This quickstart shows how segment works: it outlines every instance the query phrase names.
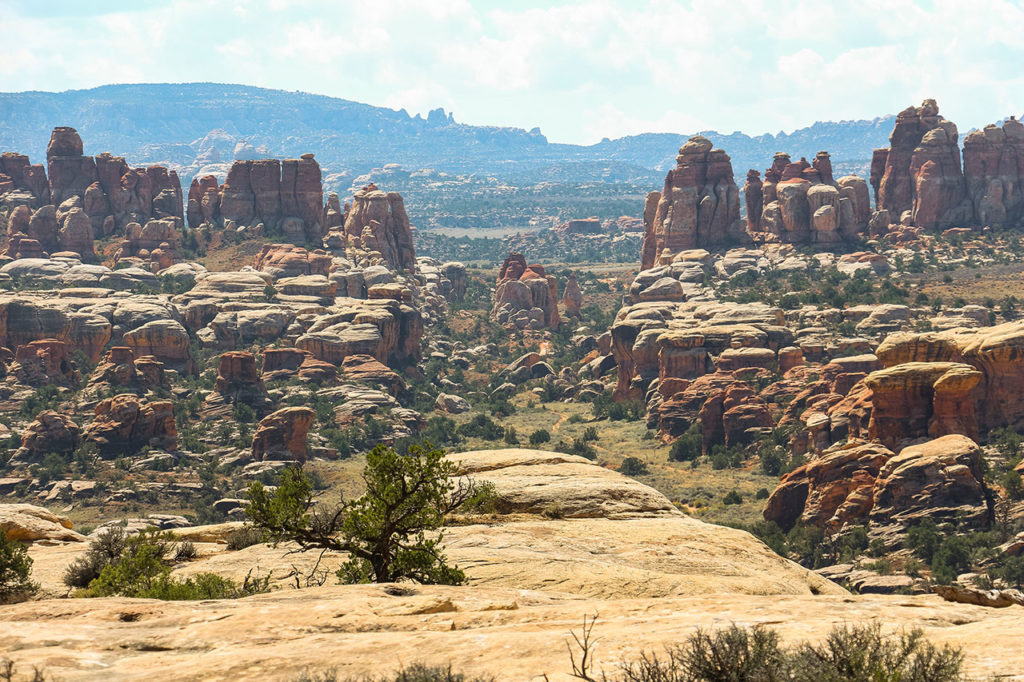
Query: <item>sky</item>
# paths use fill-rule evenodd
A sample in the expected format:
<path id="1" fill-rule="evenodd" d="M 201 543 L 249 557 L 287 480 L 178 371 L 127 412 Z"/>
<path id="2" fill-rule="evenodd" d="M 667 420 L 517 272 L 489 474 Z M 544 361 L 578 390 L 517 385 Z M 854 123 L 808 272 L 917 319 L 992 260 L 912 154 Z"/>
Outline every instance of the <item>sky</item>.
<path id="1" fill-rule="evenodd" d="M 941 112 L 964 130 L 1024 113 L 1024 0 L 650 0 L 491 0 L 165 0 L 0 0 L 0 26 L 5 27 L 5 54 L 0 60 L 0 92 L 78 89 L 113 83 L 214 81 L 310 92 L 420 113 L 442 106 L 464 124 L 539 127 L 551 142 L 587 143 L 645 132 L 741 131 L 750 134 L 788 132 L 821 120 L 868 119 L 897 112 L 928 97 L 937 99 Z"/>

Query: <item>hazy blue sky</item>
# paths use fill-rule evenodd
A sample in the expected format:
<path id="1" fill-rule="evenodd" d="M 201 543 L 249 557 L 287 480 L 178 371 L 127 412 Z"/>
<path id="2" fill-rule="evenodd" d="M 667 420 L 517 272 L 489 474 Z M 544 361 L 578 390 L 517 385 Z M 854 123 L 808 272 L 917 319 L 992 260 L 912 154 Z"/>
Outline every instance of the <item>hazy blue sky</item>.
<path id="1" fill-rule="evenodd" d="M 705 129 L 754 133 L 789 131 L 822 120 L 869 118 L 895 112 L 926 97 L 936 97 L 944 114 L 964 130 L 1024 111 L 1024 0 L 773 0 L 767 3 L 750 0 L 578 0 L 574 2 L 443 0 L 253 0 L 83 1 L 0 0 L 0 24 L 5 30 L 5 53 L 0 60 L 0 91 L 78 89 L 109 83 L 217 81 L 313 92 L 416 112 L 442 106 L 463 123 L 540 127 L 552 141 L 585 142 L 648 131 L 687 133 Z"/>

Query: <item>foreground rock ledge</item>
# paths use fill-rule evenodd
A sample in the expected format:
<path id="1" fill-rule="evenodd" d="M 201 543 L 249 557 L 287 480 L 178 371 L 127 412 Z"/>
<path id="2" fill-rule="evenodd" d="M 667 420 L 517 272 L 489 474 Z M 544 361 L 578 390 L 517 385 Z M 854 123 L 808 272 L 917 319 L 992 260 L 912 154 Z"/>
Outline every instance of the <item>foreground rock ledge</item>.
<path id="1" fill-rule="evenodd" d="M 695 627 L 764 624 L 777 629 L 787 643 L 819 638 L 835 624 L 881 620 L 887 628 L 921 626 L 932 641 L 964 647 L 969 673 L 981 679 L 1000 673 L 1002 679 L 1024 679 L 1024 649 L 1017 643 L 1024 624 L 1024 609 L 1012 608 L 996 610 L 944 602 L 936 596 L 899 597 L 773 596 L 712 595 L 658 599 L 597 600 L 549 593 L 496 588 L 393 585 L 360 585 L 291 590 L 234 601 L 174 602 L 122 599 L 53 600 L 0 607 L 4 626 L 0 631 L 0 648 L 23 666 L 44 665 L 49 675 L 65 680 L 216 679 L 290 680 L 303 670 L 337 669 L 339 678 L 389 672 L 401 663 L 452 664 L 453 668 L 471 674 L 497 675 L 500 680 L 531 680 L 547 673 L 552 680 L 567 680 L 568 662 L 564 642 L 570 629 L 578 629 L 584 616 L 598 613 L 598 665 L 611 674 L 620 660 L 679 641 Z"/>

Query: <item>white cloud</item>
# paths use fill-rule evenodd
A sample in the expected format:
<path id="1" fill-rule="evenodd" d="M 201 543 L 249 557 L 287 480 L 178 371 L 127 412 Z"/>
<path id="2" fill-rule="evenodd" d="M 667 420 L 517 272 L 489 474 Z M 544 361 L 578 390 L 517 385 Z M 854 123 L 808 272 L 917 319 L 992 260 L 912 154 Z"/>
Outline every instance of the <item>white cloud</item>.
<path id="1" fill-rule="evenodd" d="M 892 113 L 927 96 L 937 97 L 945 114 L 966 129 L 1024 110 L 1024 42 L 1024 7 L 1016 0 L 973 0 L 969 8 L 959 0 L 864 0 L 854 3 L 831 0 L 732 0 L 726 7 L 718 0 L 575 0 L 543 4 L 503 0 L 345 0 L 241 0 L 226 4 L 201 0 L 172 0 L 162 4 L 120 12 L 97 10 L 91 15 L 19 16 L 17 6 L 5 15 L 18 37 L 12 58 L 0 62 L 0 91 L 79 88 L 121 81 L 223 81 L 309 91 L 420 112 L 442 105 L 465 122 L 541 127 L 552 140 L 582 142 L 644 131 L 740 130 L 753 134 L 805 126 L 817 120 L 869 117 Z"/>

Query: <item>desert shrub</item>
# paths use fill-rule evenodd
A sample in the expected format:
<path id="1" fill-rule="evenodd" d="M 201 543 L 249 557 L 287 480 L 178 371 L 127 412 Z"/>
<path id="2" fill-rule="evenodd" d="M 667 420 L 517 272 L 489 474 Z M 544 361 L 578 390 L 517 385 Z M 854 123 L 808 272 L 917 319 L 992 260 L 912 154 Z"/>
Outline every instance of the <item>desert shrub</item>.
<path id="1" fill-rule="evenodd" d="M 485 481 L 483 482 L 478 482 L 473 493 L 462 506 L 462 511 L 466 512 L 483 514 L 498 512 L 500 504 L 500 498 L 493 483 Z"/>
<path id="2" fill-rule="evenodd" d="M 962 679 L 963 655 L 961 651 L 947 646 L 939 648 L 927 641 L 920 630 L 901 631 L 890 636 L 884 636 L 878 623 L 862 625 L 841 625 L 833 628 L 823 643 L 816 645 L 804 644 L 792 654 L 795 679 L 808 682 L 949 682 Z"/>
<path id="3" fill-rule="evenodd" d="M 583 416 L 579 414 L 573 414 L 567 419 L 567 423 L 572 424 L 577 424 L 582 423 L 585 421 Z"/>
<path id="4" fill-rule="evenodd" d="M 735 490 L 732 490 L 723 497 L 723 503 L 726 505 L 730 505 L 741 504 L 743 501 L 743 499 L 739 492 Z"/>
<path id="5" fill-rule="evenodd" d="M 68 566 L 63 575 L 63 583 L 69 587 L 84 588 L 97 578 L 106 566 L 119 559 L 125 549 L 127 536 L 123 527 L 114 526 L 100 532 L 92 539 L 85 555 L 79 557 Z"/>
<path id="6" fill-rule="evenodd" d="M 575 438 L 571 443 L 563 440 L 559 440 L 554 449 L 558 452 L 580 456 L 591 460 L 595 460 L 597 455 L 596 449 L 580 438 Z"/>
<path id="7" fill-rule="evenodd" d="M 421 664 L 414 664 L 407 667 L 403 667 L 396 672 L 378 677 L 349 678 L 345 681 L 340 680 L 335 670 L 319 671 L 304 671 L 298 677 L 294 678 L 294 682 L 491 682 L 492 678 L 474 677 L 470 678 L 461 673 L 452 670 L 451 666 L 432 666 Z"/>
<path id="8" fill-rule="evenodd" d="M 503 437 L 503 443 L 510 445 L 516 445 L 520 444 L 519 438 L 517 433 L 514 427 L 509 426 L 505 429 Z"/>
<path id="9" fill-rule="evenodd" d="M 743 449 L 736 447 L 727 448 L 725 445 L 714 445 L 709 456 L 713 469 L 718 470 L 729 468 L 736 468 L 741 466 L 743 458 Z"/>
<path id="10" fill-rule="evenodd" d="M 89 583 L 88 591 L 90 596 L 110 596 L 114 595 L 137 597 L 147 592 L 156 585 L 159 578 L 166 577 L 170 570 L 165 561 L 171 551 L 172 541 L 169 533 L 148 529 L 125 538 L 123 550 L 118 557 L 103 567 L 98 576 Z"/>
<path id="11" fill-rule="evenodd" d="M 15 540 L 8 539 L 6 530 L 0 529 L 0 604 L 24 598 L 31 595 L 38 589 L 38 585 L 30 580 L 31 569 L 33 562 L 24 544 Z"/>
<path id="12" fill-rule="evenodd" d="M 649 470 L 645 462 L 635 457 L 626 457 L 620 465 L 619 472 L 628 476 L 639 476 L 648 474 Z"/>
<path id="13" fill-rule="evenodd" d="M 477 414 L 468 422 L 457 427 L 457 432 L 460 436 L 467 437 L 475 437 L 491 441 L 499 440 L 503 438 L 504 434 L 504 429 L 485 414 Z"/>
<path id="14" fill-rule="evenodd" d="M 663 654 L 642 653 L 638 660 L 625 661 L 618 676 L 603 675 L 602 680 L 620 682 L 773 682 L 784 680 L 799 682 L 958 682 L 964 679 L 962 650 L 946 646 L 937 647 L 926 640 L 919 629 L 898 632 L 889 636 L 883 635 L 879 623 L 861 625 L 844 625 L 833 628 L 821 644 L 806 643 L 787 649 L 782 647 L 776 632 L 762 626 L 742 627 L 734 625 L 717 631 L 698 630 L 681 643 L 667 647 Z M 577 645 L 587 651 L 591 668 L 594 639 L 586 629 L 584 637 L 576 636 Z M 569 648 L 574 671 L 579 670 L 579 655 Z"/>
<path id="15" fill-rule="evenodd" d="M 466 578 L 460 569 L 449 565 L 441 549 L 442 532 L 429 539 L 425 533 L 440 530 L 447 515 L 461 507 L 476 491 L 475 485 L 459 478 L 454 463 L 444 459 L 445 452 L 428 445 L 410 445 L 406 455 L 380 444 L 368 453 L 363 475 L 366 491 L 361 498 L 335 505 L 317 505 L 309 480 L 299 468 L 285 469 L 277 489 L 269 492 L 259 481 L 251 484 L 246 512 L 253 524 L 272 542 L 296 542 L 301 550 L 319 549 L 348 553 L 350 558 L 336 573 L 343 583 L 388 582 L 409 579 L 425 584 L 461 584 Z"/>
<path id="16" fill-rule="evenodd" d="M 755 495 L 755 499 L 758 500 L 766 499 L 770 496 L 770 492 L 765 488 L 761 488 L 756 491 Z"/>
<path id="17" fill-rule="evenodd" d="M 927 518 L 909 528 L 904 539 L 904 546 L 909 549 L 919 558 L 929 563 L 943 540 L 934 521 Z"/>
<path id="18" fill-rule="evenodd" d="M 1018 555 L 1006 558 L 999 567 L 992 571 L 996 577 L 1001 579 L 1007 584 L 1019 589 L 1024 585 L 1024 556 Z"/>
<path id="19" fill-rule="evenodd" d="M 529 442 L 533 447 L 550 441 L 550 433 L 545 429 L 538 429 L 529 435 Z"/>
<path id="20" fill-rule="evenodd" d="M 935 551 L 931 561 L 932 577 L 934 581 L 945 584 L 949 584 L 960 574 L 970 570 L 971 561 L 971 546 L 968 540 L 961 536 L 950 536 L 943 539 Z"/>
<path id="21" fill-rule="evenodd" d="M 237 598 L 268 591 L 270 575 L 261 578 L 248 576 L 242 585 L 212 573 L 201 573 L 182 579 L 171 577 L 168 559 L 181 545 L 176 547 L 169 532 L 147 529 L 139 533 L 125 537 L 120 555 L 106 564 L 82 594 L 87 597 L 106 596 L 119 596 L 168 600 L 189 600 Z"/>
<path id="22" fill-rule="evenodd" d="M 582 435 L 582 439 L 585 441 L 597 441 L 599 437 L 596 427 L 590 426 L 585 429 Z M 573 415 L 574 417 L 578 417 L 580 415 Z M 570 417 L 570 423 L 572 420 Z"/>
<path id="23" fill-rule="evenodd" d="M 175 550 L 174 557 L 174 562 L 183 562 L 193 560 L 197 557 L 197 550 L 194 544 L 190 541 L 185 541 L 178 544 Z"/>
<path id="24" fill-rule="evenodd" d="M 440 445 L 451 445 L 456 444 L 462 441 L 462 437 L 458 434 L 456 425 L 453 419 L 441 416 L 435 416 L 428 419 L 425 428 L 420 432 L 420 436 L 426 441 Z"/>
<path id="25" fill-rule="evenodd" d="M 702 449 L 703 437 L 698 425 L 692 425 L 686 432 L 675 441 L 669 453 L 669 459 L 673 461 L 694 461 L 702 455 Z"/>
<path id="26" fill-rule="evenodd" d="M 246 524 L 236 530 L 230 532 L 226 537 L 226 546 L 229 551 L 237 551 L 263 542 L 263 536 L 260 530 L 250 525 Z"/>

